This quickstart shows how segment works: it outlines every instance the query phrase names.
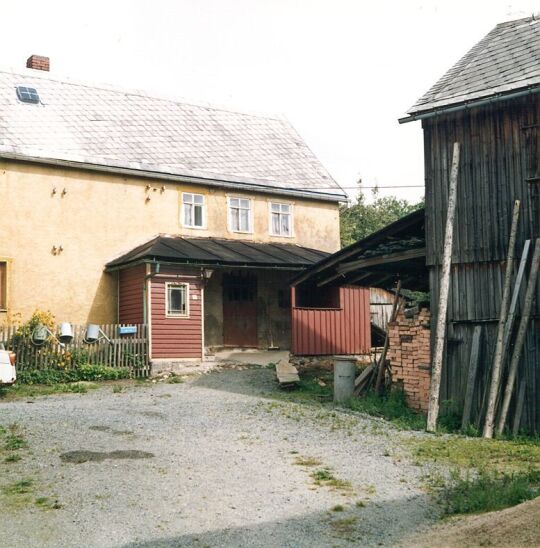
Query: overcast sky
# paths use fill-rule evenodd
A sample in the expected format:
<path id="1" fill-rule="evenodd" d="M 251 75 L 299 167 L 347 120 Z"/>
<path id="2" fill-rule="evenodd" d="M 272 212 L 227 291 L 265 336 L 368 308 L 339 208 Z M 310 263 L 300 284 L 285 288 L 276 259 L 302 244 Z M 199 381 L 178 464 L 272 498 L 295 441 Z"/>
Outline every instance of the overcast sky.
<path id="1" fill-rule="evenodd" d="M 84 81 L 100 82 L 251 112 L 281 114 L 290 120 L 338 182 L 351 194 L 360 176 L 365 186 L 394 187 L 380 191 L 414 201 L 423 196 L 422 132 L 419 121 L 399 126 L 397 120 L 432 84 L 498 22 L 527 16 L 540 9 L 540 0 L 378 0 L 370 2 L 352 0 L 94 0 L 88 2 L 66 1 L 2 0 L 1 67 L 22 68 L 30 53 L 51 57 L 51 72 Z"/>

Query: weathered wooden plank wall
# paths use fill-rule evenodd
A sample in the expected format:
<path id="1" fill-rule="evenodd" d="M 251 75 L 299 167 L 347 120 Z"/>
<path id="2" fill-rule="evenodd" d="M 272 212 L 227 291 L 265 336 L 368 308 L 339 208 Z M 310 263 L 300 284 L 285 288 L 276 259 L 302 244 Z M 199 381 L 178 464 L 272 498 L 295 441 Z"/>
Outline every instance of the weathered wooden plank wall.
<path id="1" fill-rule="evenodd" d="M 426 227 L 427 261 L 430 271 L 432 321 L 436 321 L 439 286 L 439 267 L 441 259 L 452 145 L 456 141 L 461 142 L 461 160 L 448 316 L 449 338 L 446 348 L 440 399 L 450 401 L 457 411 L 462 409 L 474 326 L 480 324 L 485 327 L 478 378 L 473 405 L 473 422 L 481 420 L 483 395 L 489 379 L 501 302 L 505 263 L 514 199 L 521 199 L 521 213 L 517 241 L 518 263 L 525 240 L 540 237 L 540 165 L 539 154 L 540 94 L 425 120 L 423 124 L 424 131 L 426 193 Z M 525 374 L 527 381 L 527 397 L 522 426 L 540 433 L 540 283 L 538 285 L 536 302 L 524 352 L 521 361 L 520 378 Z"/>

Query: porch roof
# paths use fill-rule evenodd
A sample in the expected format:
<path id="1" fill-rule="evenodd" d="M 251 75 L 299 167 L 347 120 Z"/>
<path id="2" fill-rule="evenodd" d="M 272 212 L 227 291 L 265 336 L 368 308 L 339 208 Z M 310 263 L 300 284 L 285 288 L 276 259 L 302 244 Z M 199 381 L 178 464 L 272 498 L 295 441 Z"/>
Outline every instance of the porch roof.
<path id="1" fill-rule="evenodd" d="M 212 238 L 186 238 L 178 236 L 170 236 L 160 235 L 106 264 L 106 270 L 115 270 L 141 263 L 150 262 L 159 262 L 189 265 L 228 266 L 261 268 L 304 269 L 329 256 L 326 252 L 293 244 L 275 243 L 264 243 L 248 241 Z"/>

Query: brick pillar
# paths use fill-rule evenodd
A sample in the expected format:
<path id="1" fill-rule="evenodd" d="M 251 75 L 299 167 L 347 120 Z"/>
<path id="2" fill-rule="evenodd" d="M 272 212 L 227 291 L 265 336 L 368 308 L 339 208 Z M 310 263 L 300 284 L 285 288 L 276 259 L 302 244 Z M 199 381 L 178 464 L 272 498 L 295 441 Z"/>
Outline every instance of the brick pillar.
<path id="1" fill-rule="evenodd" d="M 390 324 L 389 331 L 389 344 L 388 357 L 391 366 L 393 381 L 401 385 L 407 397 L 407 401 L 411 408 L 427 412 L 428 405 L 431 370 L 430 337 L 430 311 L 424 308 L 415 312 L 407 311 L 407 317 L 402 309 L 398 315 L 395 321 Z"/>

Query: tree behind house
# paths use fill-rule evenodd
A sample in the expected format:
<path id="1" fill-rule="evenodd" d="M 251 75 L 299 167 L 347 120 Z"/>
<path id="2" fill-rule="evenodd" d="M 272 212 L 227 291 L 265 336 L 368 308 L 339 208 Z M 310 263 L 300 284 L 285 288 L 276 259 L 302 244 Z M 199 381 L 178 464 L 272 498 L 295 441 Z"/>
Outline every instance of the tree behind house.
<path id="1" fill-rule="evenodd" d="M 415 204 L 411 203 L 404 199 L 399 199 L 394 196 L 379 197 L 379 190 L 375 187 L 372 191 L 373 199 L 372 203 L 366 203 L 366 196 L 360 191 L 356 203 L 348 207 L 343 205 L 340 210 L 340 222 L 341 242 L 342 246 L 347 246 L 361 239 L 393 222 L 417 209 L 424 207 L 424 201 Z"/>

